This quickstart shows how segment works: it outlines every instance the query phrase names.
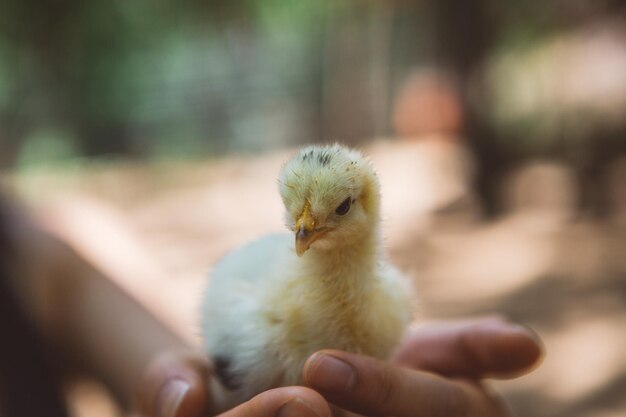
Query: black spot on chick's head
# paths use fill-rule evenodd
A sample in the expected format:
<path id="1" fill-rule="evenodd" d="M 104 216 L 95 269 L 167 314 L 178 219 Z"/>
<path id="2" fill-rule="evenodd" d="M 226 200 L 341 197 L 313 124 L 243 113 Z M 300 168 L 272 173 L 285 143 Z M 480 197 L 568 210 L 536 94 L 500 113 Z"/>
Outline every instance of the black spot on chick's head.
<path id="1" fill-rule="evenodd" d="M 330 162 L 332 158 L 330 154 L 328 153 L 321 153 L 318 157 L 318 162 L 323 166 L 327 166 Z"/>

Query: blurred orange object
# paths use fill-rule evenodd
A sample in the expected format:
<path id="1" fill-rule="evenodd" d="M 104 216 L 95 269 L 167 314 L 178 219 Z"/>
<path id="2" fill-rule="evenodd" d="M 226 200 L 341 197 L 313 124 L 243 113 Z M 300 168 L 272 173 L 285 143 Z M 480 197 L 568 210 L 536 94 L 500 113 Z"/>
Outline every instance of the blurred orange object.
<path id="1" fill-rule="evenodd" d="M 410 138 L 436 133 L 453 136 L 457 136 L 463 125 L 463 115 L 461 101 L 459 94 L 454 87 L 452 81 L 445 75 L 431 71 L 423 71 L 410 76 L 399 92 L 395 101 L 392 124 L 395 132 L 399 137 Z"/>

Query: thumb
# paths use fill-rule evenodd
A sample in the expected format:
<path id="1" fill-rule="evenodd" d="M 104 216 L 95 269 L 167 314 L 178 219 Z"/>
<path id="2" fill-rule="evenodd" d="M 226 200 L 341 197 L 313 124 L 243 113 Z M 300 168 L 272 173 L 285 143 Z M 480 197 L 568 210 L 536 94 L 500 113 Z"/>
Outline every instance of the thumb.
<path id="1" fill-rule="evenodd" d="M 476 416 L 487 417 L 504 415 L 501 404 L 485 392 L 476 384 L 458 380 L 450 380 L 437 375 L 394 366 L 373 358 L 334 350 L 325 350 L 313 354 L 306 363 L 304 369 L 304 383 L 319 392 L 329 401 L 347 410 L 367 415 L 384 415 L 407 416 L 411 415 L 428 416 L 442 415 L 453 416 Z"/>

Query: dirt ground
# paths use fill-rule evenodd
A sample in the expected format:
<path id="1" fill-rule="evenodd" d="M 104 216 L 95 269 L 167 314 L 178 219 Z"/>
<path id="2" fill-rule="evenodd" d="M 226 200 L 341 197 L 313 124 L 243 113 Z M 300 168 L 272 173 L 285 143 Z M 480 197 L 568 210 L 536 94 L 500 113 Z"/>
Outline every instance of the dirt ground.
<path id="1" fill-rule="evenodd" d="M 413 279 L 419 300 L 421 321 L 501 314 L 532 327 L 543 339 L 548 355 L 536 371 L 516 381 L 493 381 L 494 387 L 505 396 L 518 417 L 616 417 L 626 415 L 626 228 L 619 208 L 602 220 L 591 219 L 573 209 L 577 191 L 566 168 L 545 162 L 529 166 L 507 184 L 508 214 L 484 223 L 471 189 L 472 161 L 454 142 L 434 141 L 396 143 L 380 142 L 367 149 L 380 176 L 383 195 L 383 220 L 385 240 L 391 259 Z M 284 230 L 276 180 L 278 170 L 291 151 L 281 151 L 253 157 L 236 157 L 207 161 L 146 165 L 120 164 L 57 170 L 30 171 L 14 178 L 15 187 L 50 226 L 59 230 L 127 288 L 194 343 L 198 342 L 198 302 L 212 264 L 231 248 L 265 233 Z M 69 390 L 77 415 L 112 416 L 118 413 L 97 388 L 83 384 Z"/>

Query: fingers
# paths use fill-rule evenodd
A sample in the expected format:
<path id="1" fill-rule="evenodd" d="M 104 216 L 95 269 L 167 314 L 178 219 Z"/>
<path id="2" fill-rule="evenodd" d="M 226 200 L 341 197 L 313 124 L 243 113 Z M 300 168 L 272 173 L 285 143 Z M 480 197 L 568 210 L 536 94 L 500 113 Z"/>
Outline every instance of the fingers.
<path id="1" fill-rule="evenodd" d="M 394 355 L 392 362 L 411 368 L 425 370 L 443 375 L 479 378 L 487 376 L 508 377 L 519 375 L 528 371 L 537 365 L 543 355 L 543 349 L 538 336 L 525 327 L 507 322 L 500 318 L 487 318 L 463 322 L 441 323 L 411 329 L 404 341 Z"/>
<path id="2" fill-rule="evenodd" d="M 325 350 L 311 356 L 304 367 L 304 384 L 317 390 L 329 401 L 351 411 L 367 415 L 422 416 L 431 416 L 498 417 L 508 415 L 500 403 L 486 394 L 479 386 L 468 382 L 452 381 L 436 375 L 402 368 L 368 357 L 332 350 Z"/>
<path id="3" fill-rule="evenodd" d="M 329 406 L 322 396 L 314 391 L 303 387 L 285 387 L 266 391 L 258 395 L 247 402 L 227 412 L 220 415 L 220 417 L 330 417 L 331 414 Z"/>
<path id="4" fill-rule="evenodd" d="M 137 406 L 139 415 L 143 417 L 198 417 L 208 415 L 211 403 L 209 396 L 210 376 L 210 366 L 205 357 L 200 354 L 191 352 L 187 353 L 170 353 L 160 356 L 150 365 L 139 386 Z M 287 387 L 264 392 L 245 403 L 221 415 L 221 417 L 264 417 L 268 416 L 291 417 L 330 417 L 331 413 L 329 406 L 322 396 L 314 391 L 303 387 Z"/>
<path id="5" fill-rule="evenodd" d="M 206 415 L 210 401 L 208 392 L 209 364 L 203 356 L 192 353 L 169 353 L 157 358 L 150 366 L 140 382 L 137 399 L 137 407 L 140 415 L 146 417 L 198 417 Z"/>

